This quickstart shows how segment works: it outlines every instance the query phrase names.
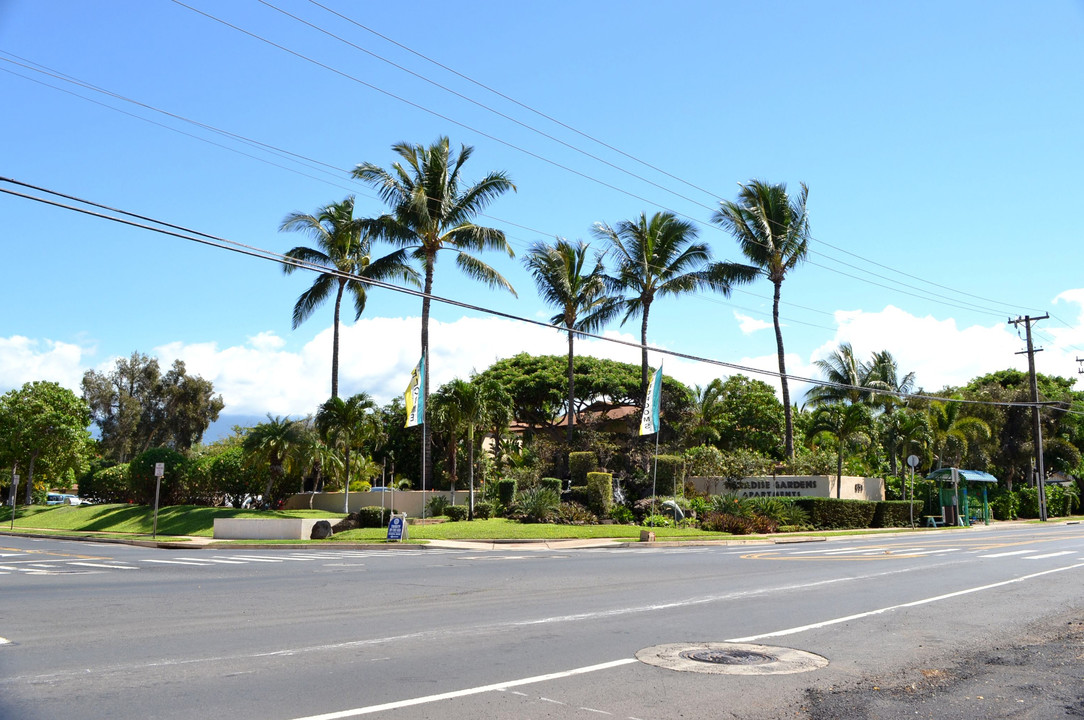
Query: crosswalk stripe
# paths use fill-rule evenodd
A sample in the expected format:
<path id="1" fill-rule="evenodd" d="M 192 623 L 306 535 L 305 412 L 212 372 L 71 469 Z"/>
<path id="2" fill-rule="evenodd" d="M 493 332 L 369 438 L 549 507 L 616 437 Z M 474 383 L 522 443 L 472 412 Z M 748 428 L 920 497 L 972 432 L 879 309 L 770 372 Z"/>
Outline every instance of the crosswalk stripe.
<path id="1" fill-rule="evenodd" d="M 216 556 L 225 559 L 246 561 L 255 562 L 265 562 L 276 563 L 283 562 L 285 558 L 271 558 L 255 556 Z"/>
<path id="2" fill-rule="evenodd" d="M 66 564 L 72 565 L 88 567 L 114 569 L 131 570 L 138 569 L 138 568 L 130 566 L 99 563 L 73 561 Z"/>
<path id="3" fill-rule="evenodd" d="M 194 561 L 200 563 L 238 564 L 246 564 L 242 561 L 238 560 L 234 560 L 214 558 L 201 558 L 179 557 L 175 559 Z"/>
<path id="4" fill-rule="evenodd" d="M 173 564 L 195 566 L 206 566 L 206 563 L 202 562 L 195 562 L 175 560 L 157 559 L 145 559 L 142 561 L 146 562 L 164 564 Z"/>

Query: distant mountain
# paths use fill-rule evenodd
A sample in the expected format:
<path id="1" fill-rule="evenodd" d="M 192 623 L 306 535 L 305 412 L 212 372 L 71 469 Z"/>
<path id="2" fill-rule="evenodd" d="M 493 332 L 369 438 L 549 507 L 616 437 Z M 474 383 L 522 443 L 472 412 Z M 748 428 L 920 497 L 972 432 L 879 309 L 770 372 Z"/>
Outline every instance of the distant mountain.
<path id="1" fill-rule="evenodd" d="M 267 420 L 266 415 L 220 415 L 219 419 L 211 424 L 205 432 L 202 439 L 202 443 L 209 444 L 232 434 L 233 426 L 250 427 Z"/>

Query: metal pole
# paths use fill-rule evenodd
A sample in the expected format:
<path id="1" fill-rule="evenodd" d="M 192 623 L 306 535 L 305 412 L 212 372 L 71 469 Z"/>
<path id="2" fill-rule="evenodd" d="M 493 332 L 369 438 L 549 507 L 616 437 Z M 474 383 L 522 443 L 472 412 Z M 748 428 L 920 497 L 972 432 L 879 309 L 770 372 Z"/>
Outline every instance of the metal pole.
<path id="1" fill-rule="evenodd" d="M 910 500 L 909 504 L 910 516 L 910 523 L 913 530 L 915 528 L 914 513 L 914 466 L 910 466 Z"/>
<path id="2" fill-rule="evenodd" d="M 156 476 L 156 490 L 155 497 L 154 514 L 152 530 L 152 539 L 156 539 L 157 518 L 158 516 L 161 476 Z"/>
<path id="3" fill-rule="evenodd" d="M 17 490 L 20 476 L 15 473 L 16 466 L 13 465 L 12 476 L 12 482 L 10 492 L 9 492 L 11 508 L 11 522 L 10 529 L 14 530 L 14 525 L 16 513 L 16 508 Z"/>

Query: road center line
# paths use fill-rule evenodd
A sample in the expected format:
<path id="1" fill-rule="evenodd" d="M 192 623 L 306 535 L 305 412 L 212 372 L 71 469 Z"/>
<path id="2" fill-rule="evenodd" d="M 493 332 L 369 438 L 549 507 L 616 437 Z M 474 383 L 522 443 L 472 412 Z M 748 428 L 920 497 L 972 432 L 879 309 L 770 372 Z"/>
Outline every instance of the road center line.
<path id="1" fill-rule="evenodd" d="M 619 660 L 558 672 L 460 690 L 363 707 L 294 719 L 295 720 L 336 720 L 441 701 L 496 691 L 599 671 L 639 662 L 633 657 Z"/>
<path id="2" fill-rule="evenodd" d="M 746 643 L 774 637 L 782 637 L 876 615 L 900 609 L 920 606 L 945 600 L 1026 581 L 1046 575 L 1084 567 L 1084 563 L 1077 564 L 1034 573 L 995 583 L 975 587 L 905 603 L 802 626 L 766 633 L 731 639 L 724 641 L 734 643 Z"/>

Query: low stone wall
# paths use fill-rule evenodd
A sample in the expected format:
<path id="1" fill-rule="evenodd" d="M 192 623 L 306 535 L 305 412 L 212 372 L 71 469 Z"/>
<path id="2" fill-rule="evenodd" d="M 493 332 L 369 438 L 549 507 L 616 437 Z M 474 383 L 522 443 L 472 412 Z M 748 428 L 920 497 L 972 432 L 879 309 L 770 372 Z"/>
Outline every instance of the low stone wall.
<path id="1" fill-rule="evenodd" d="M 424 504 L 432 497 L 438 495 L 451 499 L 451 493 L 447 491 L 426 491 L 350 492 L 349 505 L 351 513 L 365 506 L 392 508 L 399 512 L 404 512 L 411 518 L 421 517 Z M 294 495 L 287 499 L 284 505 L 284 509 L 308 509 L 312 502 L 311 508 L 334 513 L 344 513 L 344 496 L 340 491 L 330 493 L 303 493 Z M 469 504 L 469 491 L 460 490 L 455 493 L 455 505 L 463 505 Z M 475 500 L 481 500 L 480 495 L 476 489 Z"/>
<path id="2" fill-rule="evenodd" d="M 698 491 L 710 494 L 722 494 L 733 492 L 743 497 L 771 496 L 782 497 L 837 497 L 836 476 L 801 476 L 779 475 L 763 477 L 746 477 L 737 483 L 737 488 L 728 487 L 724 478 L 700 476 L 688 478 Z M 843 499 L 855 499 L 875 501 L 881 501 L 885 499 L 884 479 L 880 478 L 868 478 L 852 476 L 842 476 L 842 490 L 837 494 Z"/>
<path id="3" fill-rule="evenodd" d="M 309 539 L 314 525 L 320 519 L 312 518 L 215 518 L 212 536 L 216 539 Z"/>

